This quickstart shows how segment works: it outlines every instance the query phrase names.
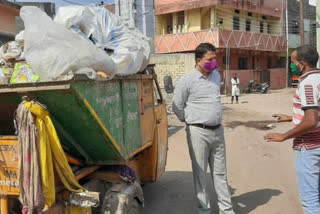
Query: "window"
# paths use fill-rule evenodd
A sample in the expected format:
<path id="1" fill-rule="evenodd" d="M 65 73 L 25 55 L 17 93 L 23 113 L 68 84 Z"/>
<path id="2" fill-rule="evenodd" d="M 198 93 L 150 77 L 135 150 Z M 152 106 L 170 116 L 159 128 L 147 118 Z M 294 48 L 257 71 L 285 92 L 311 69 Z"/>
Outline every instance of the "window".
<path id="1" fill-rule="evenodd" d="M 267 17 L 266 16 L 262 16 L 263 21 L 264 20 L 267 20 Z"/>
<path id="2" fill-rule="evenodd" d="M 294 20 L 292 20 L 291 25 L 291 30 L 290 30 L 292 34 L 299 34 L 299 30 L 300 26 L 299 28 L 299 22 Z"/>
<path id="3" fill-rule="evenodd" d="M 219 18 L 219 25 L 223 25 L 224 20 L 222 19 L 224 18 Z"/>
<path id="4" fill-rule="evenodd" d="M 260 33 L 263 33 L 264 31 L 264 23 L 262 22 L 260 22 Z"/>
<path id="5" fill-rule="evenodd" d="M 254 55 L 252 58 L 252 69 L 255 69 L 256 67 L 256 57 Z"/>
<path id="6" fill-rule="evenodd" d="M 313 23 L 315 24 L 311 24 L 311 28 L 312 30 L 311 29 L 312 35 L 312 36 L 316 36 L 317 24 Z"/>
<path id="7" fill-rule="evenodd" d="M 226 65 L 227 64 L 227 60 L 226 56 L 223 56 L 223 65 Z"/>
<path id="8" fill-rule="evenodd" d="M 272 68 L 272 58 L 270 57 L 268 57 L 267 62 L 267 68 L 270 69 Z"/>
<path id="9" fill-rule="evenodd" d="M 237 10 L 233 11 L 237 14 L 240 14 L 240 10 L 235 9 Z"/>
<path id="10" fill-rule="evenodd" d="M 270 34 L 271 34 L 271 24 L 268 24 L 267 27 L 267 33 Z"/>
<path id="11" fill-rule="evenodd" d="M 250 31 L 249 32 L 251 31 L 251 21 L 250 20 L 246 20 L 246 31 Z"/>
<path id="12" fill-rule="evenodd" d="M 280 57 L 277 63 L 278 64 L 272 67 L 276 68 L 274 67 L 279 68 L 286 68 L 286 57 Z"/>
<path id="13" fill-rule="evenodd" d="M 233 30 L 240 30 L 240 18 L 238 17 L 233 17 Z"/>
<path id="14" fill-rule="evenodd" d="M 251 17 L 252 17 L 252 12 L 248 12 L 248 16 Z"/>
<path id="15" fill-rule="evenodd" d="M 248 58 L 246 57 L 239 57 L 238 60 L 238 64 L 239 70 L 247 70 L 248 68 Z"/>
<path id="16" fill-rule="evenodd" d="M 181 11 L 177 13 L 177 25 L 184 25 L 184 20 L 185 18 L 184 11 Z"/>

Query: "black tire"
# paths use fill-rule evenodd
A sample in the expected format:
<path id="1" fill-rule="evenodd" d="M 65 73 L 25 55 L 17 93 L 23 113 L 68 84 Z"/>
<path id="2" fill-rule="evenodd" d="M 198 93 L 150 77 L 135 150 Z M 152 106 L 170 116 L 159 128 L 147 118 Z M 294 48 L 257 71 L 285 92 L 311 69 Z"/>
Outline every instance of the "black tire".
<path id="1" fill-rule="evenodd" d="M 251 91 L 248 87 L 245 91 L 246 95 L 247 94 L 251 93 Z"/>

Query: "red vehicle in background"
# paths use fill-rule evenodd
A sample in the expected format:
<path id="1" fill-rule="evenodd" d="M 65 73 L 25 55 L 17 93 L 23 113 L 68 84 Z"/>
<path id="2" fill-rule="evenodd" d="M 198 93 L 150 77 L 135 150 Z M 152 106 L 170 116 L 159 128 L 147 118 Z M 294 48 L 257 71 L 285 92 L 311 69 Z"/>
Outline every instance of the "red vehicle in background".
<path id="1" fill-rule="evenodd" d="M 294 87 L 294 88 L 298 86 L 299 80 L 299 76 L 294 76 L 296 75 L 292 76 L 292 87 Z"/>

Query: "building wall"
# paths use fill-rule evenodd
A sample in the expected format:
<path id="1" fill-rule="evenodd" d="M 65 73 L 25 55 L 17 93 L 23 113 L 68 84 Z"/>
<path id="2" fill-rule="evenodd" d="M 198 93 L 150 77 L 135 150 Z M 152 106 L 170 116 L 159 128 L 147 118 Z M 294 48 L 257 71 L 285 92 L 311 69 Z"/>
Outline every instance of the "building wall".
<path id="1" fill-rule="evenodd" d="M 194 54 L 190 54 L 186 53 L 188 54 L 156 54 L 151 56 L 150 63 L 152 64 L 156 64 L 155 70 L 157 74 L 159 83 L 161 88 L 163 88 L 163 77 L 167 76 L 171 76 L 173 81 L 174 86 L 176 82 L 176 81 L 180 79 L 183 75 L 192 69 L 195 65 L 195 63 Z"/>
<path id="2" fill-rule="evenodd" d="M 211 25 L 211 7 L 203 7 L 205 8 L 201 8 L 200 12 L 201 16 L 201 29 L 210 29 Z"/>
<path id="3" fill-rule="evenodd" d="M 268 25 L 270 25 L 270 34 L 281 34 L 281 21 L 279 17 L 266 16 L 266 20 L 262 19 L 263 15 L 256 13 L 252 13 L 252 17 L 248 16 L 248 11 L 240 10 L 240 14 L 234 14 L 235 9 L 231 8 L 227 8 L 219 6 L 209 6 L 211 7 L 206 7 L 189 10 L 184 11 L 185 21 L 185 26 L 182 32 L 186 33 L 187 32 L 194 32 L 208 29 L 217 27 L 228 30 L 233 30 L 233 17 L 239 17 L 240 21 L 240 31 L 246 31 L 246 21 L 249 20 L 251 21 L 251 27 L 250 32 L 255 32 L 260 33 L 260 22 L 263 23 L 264 29 L 263 33 L 268 33 Z M 181 33 L 181 31 L 177 30 L 177 21 L 178 17 L 177 13 L 168 13 L 170 14 L 157 15 L 157 35 L 172 34 Z M 166 28 L 171 25 L 173 29 L 172 32 L 168 32 Z M 222 20 L 224 22 L 222 24 L 218 21 Z"/>
<path id="4" fill-rule="evenodd" d="M 270 89 L 279 89 L 286 88 L 286 69 L 284 68 L 276 68 L 274 69 L 267 69 L 267 70 L 260 72 L 251 69 L 247 70 L 230 70 L 230 81 L 233 74 L 236 73 L 240 81 L 240 89 L 242 92 L 246 89 L 248 85 L 250 80 L 255 80 L 255 83 L 265 82 L 260 80 L 262 80 L 262 78 L 263 72 L 270 72 Z M 231 92 L 231 85 L 230 83 L 228 89 L 227 87 L 227 92 Z M 223 84 L 223 91 L 225 86 Z M 222 74 L 225 76 L 225 73 Z"/>
<path id="5" fill-rule="evenodd" d="M 186 11 L 185 12 L 187 19 L 187 24 L 188 28 L 187 32 L 193 32 L 200 31 L 201 29 L 201 17 L 200 8 L 197 8 L 199 9 L 195 9 Z"/>
<path id="6" fill-rule="evenodd" d="M 270 88 L 273 89 L 279 89 L 286 88 L 287 84 L 286 73 L 286 69 L 284 68 L 280 68 L 282 69 L 271 69 L 271 75 Z"/>
<path id="7" fill-rule="evenodd" d="M 15 34 L 16 32 L 16 26 L 15 17 L 19 15 L 19 10 L 15 9 L 3 4 L 0 4 L 0 31 L 4 31 L 6 32 Z"/>
<path id="8" fill-rule="evenodd" d="M 246 69 L 256 69 L 260 68 L 264 69 L 268 69 L 268 59 L 272 60 L 271 61 L 271 68 L 274 68 L 280 66 L 279 64 L 280 57 L 280 53 L 263 52 L 259 51 L 258 52 L 252 51 L 240 50 L 236 49 L 232 49 L 230 55 L 230 70 L 239 70 L 239 57 L 246 57 L 248 61 L 248 68 Z M 226 65 L 224 63 L 223 59 L 226 55 L 226 51 L 224 49 L 220 49 L 218 53 L 217 54 L 217 62 L 223 71 L 224 70 L 226 69 Z"/>
<path id="9" fill-rule="evenodd" d="M 231 56 L 234 60 L 231 61 L 231 68 L 229 72 L 229 76 L 228 79 L 225 71 L 225 66 L 222 65 L 223 58 L 224 54 L 220 51 L 217 55 L 217 61 L 222 79 L 225 83 L 224 79 L 227 79 L 226 81 L 231 81 L 232 73 L 237 73 L 240 80 L 240 88 L 243 92 L 251 79 L 255 80 L 257 82 L 265 81 L 263 77 L 264 74 L 261 72 L 270 72 L 270 79 L 271 89 L 278 89 L 286 87 L 286 68 L 275 68 L 267 69 L 267 61 L 265 57 L 261 57 L 261 67 L 263 71 L 258 71 L 250 67 L 245 70 L 238 70 L 238 63 L 237 59 L 240 54 Z M 185 54 L 160 54 L 152 55 L 150 63 L 156 64 L 155 70 L 157 75 L 160 86 L 163 90 L 163 78 L 166 76 L 171 76 L 174 84 L 186 73 L 195 67 L 195 61 L 193 53 L 187 53 Z M 277 61 L 279 57 L 273 57 L 274 66 Z M 231 84 L 228 84 L 227 92 L 231 92 Z M 223 92 L 226 86 L 224 84 L 222 87 Z"/>
<path id="10" fill-rule="evenodd" d="M 104 7 L 112 13 L 115 14 L 115 4 L 111 4 L 107 5 L 104 5 Z"/>
<path id="11" fill-rule="evenodd" d="M 281 11 L 286 2 L 287 1 L 273 0 L 253 0 L 249 1 L 245 0 L 231 0 L 233 1 L 225 0 L 205 0 L 207 1 L 201 0 L 155 0 L 156 11 L 156 15 L 171 13 L 175 12 L 180 11 L 198 8 L 207 6 L 218 5 L 222 5 L 226 7 L 237 9 L 242 9 L 247 10 L 258 13 L 263 14 L 274 16 L 281 17 Z"/>
<path id="12" fill-rule="evenodd" d="M 295 0 L 292 0 L 288 2 L 288 26 L 289 38 L 288 42 L 289 48 L 296 48 L 301 45 L 300 44 L 300 19 L 299 15 L 300 7 L 300 2 Z M 305 44 L 316 46 L 316 41 L 315 26 L 313 25 L 316 21 L 316 8 L 317 7 L 310 5 L 308 0 L 303 0 L 304 6 L 303 5 L 304 12 L 304 24 Z M 298 26 L 297 31 L 299 32 L 294 33 L 294 22 L 298 22 Z M 319 1 L 317 0 L 317 4 Z"/>

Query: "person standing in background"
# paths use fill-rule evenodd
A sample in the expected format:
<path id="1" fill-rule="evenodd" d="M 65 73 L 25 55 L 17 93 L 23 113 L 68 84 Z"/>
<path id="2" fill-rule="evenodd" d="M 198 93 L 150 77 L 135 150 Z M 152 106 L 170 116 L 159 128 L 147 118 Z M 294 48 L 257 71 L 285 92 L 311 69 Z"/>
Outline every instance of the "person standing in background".
<path id="1" fill-rule="evenodd" d="M 238 104 L 239 101 L 238 101 L 240 94 L 239 84 L 240 84 L 239 78 L 238 78 L 236 73 L 234 73 L 233 76 L 232 80 L 231 78 L 232 87 L 232 91 L 231 104 L 233 104 L 234 98 L 235 96 L 236 98 L 236 103 Z"/>

